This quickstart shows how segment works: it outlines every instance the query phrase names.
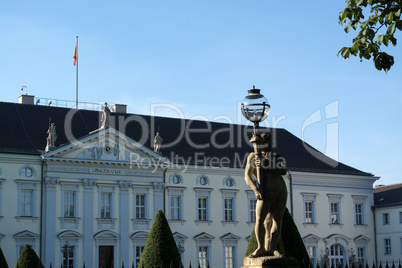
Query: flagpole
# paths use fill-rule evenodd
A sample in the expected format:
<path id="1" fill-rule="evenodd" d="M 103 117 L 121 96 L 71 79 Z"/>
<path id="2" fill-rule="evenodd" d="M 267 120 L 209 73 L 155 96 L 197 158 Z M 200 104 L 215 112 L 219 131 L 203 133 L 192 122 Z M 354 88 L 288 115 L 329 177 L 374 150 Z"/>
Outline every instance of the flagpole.
<path id="1" fill-rule="evenodd" d="M 76 36 L 76 109 L 78 109 L 78 65 L 79 61 L 78 60 L 78 36 Z"/>

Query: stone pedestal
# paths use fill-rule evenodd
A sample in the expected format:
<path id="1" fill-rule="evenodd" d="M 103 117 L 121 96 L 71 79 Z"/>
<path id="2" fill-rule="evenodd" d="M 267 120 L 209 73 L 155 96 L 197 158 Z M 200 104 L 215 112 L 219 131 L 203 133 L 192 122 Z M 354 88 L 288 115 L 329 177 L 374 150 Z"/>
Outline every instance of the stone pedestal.
<path id="1" fill-rule="evenodd" d="M 252 258 L 248 257 L 245 257 L 243 263 L 242 268 L 300 268 L 298 261 L 294 258 L 290 256 L 279 257 L 271 256 L 265 256 L 261 257 Z"/>

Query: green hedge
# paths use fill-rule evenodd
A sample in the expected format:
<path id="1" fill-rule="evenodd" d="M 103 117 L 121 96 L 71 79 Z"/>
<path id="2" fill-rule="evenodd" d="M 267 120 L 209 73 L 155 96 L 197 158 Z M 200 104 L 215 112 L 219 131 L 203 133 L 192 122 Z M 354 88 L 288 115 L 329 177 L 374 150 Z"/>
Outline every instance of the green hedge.
<path id="1" fill-rule="evenodd" d="M 14 268 L 44 268 L 44 267 L 40 260 L 33 249 L 32 249 L 30 245 L 26 244 L 20 254 L 16 264 Z"/>
<path id="2" fill-rule="evenodd" d="M 0 249 L 0 267 L 3 268 L 7 268 L 9 267 L 6 260 L 1 248 Z"/>
<path id="3" fill-rule="evenodd" d="M 151 229 L 149 234 L 147 240 L 140 262 L 139 267 L 143 268 L 156 267 L 161 267 L 161 263 L 163 262 L 163 267 L 171 267 L 178 268 L 181 264 L 181 260 L 179 252 L 171 231 L 165 216 L 161 210 L 159 210 L 156 215 Z"/>

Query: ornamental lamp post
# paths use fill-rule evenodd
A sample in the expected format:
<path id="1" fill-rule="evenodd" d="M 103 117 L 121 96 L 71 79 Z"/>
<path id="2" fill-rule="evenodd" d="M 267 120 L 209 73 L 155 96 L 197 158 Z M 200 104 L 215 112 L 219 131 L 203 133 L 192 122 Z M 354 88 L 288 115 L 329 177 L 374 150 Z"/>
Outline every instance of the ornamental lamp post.
<path id="1" fill-rule="evenodd" d="M 256 89 L 253 84 L 253 89 L 248 90 L 248 94 L 243 101 L 241 105 L 241 109 L 244 117 L 249 121 L 254 123 L 254 136 L 258 135 L 259 123 L 266 119 L 268 117 L 270 106 L 266 98 L 260 93 L 260 89 Z"/>
<path id="2" fill-rule="evenodd" d="M 244 117 L 251 122 L 254 123 L 253 130 L 253 136 L 250 140 L 254 148 L 254 152 L 256 156 L 256 162 L 257 180 L 259 185 L 263 190 L 263 182 L 260 175 L 261 173 L 261 162 L 260 164 L 261 156 L 261 145 L 265 144 L 259 132 L 259 123 L 266 119 L 268 117 L 270 106 L 267 99 L 260 93 L 260 89 L 256 89 L 253 84 L 253 89 L 248 90 L 248 94 L 243 101 L 241 105 L 241 110 Z"/>

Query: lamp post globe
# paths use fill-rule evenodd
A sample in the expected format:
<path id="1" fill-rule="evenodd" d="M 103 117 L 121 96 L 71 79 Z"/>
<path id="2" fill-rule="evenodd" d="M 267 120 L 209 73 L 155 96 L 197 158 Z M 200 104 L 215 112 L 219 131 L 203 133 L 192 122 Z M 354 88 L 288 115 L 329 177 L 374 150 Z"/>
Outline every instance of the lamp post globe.
<path id="1" fill-rule="evenodd" d="M 254 134 L 258 133 L 259 122 L 261 122 L 267 118 L 269 113 L 270 107 L 268 100 L 260 93 L 260 89 L 256 89 L 254 85 L 252 89 L 248 90 L 248 94 L 242 102 L 241 107 L 242 113 L 245 118 L 254 124 Z"/>

